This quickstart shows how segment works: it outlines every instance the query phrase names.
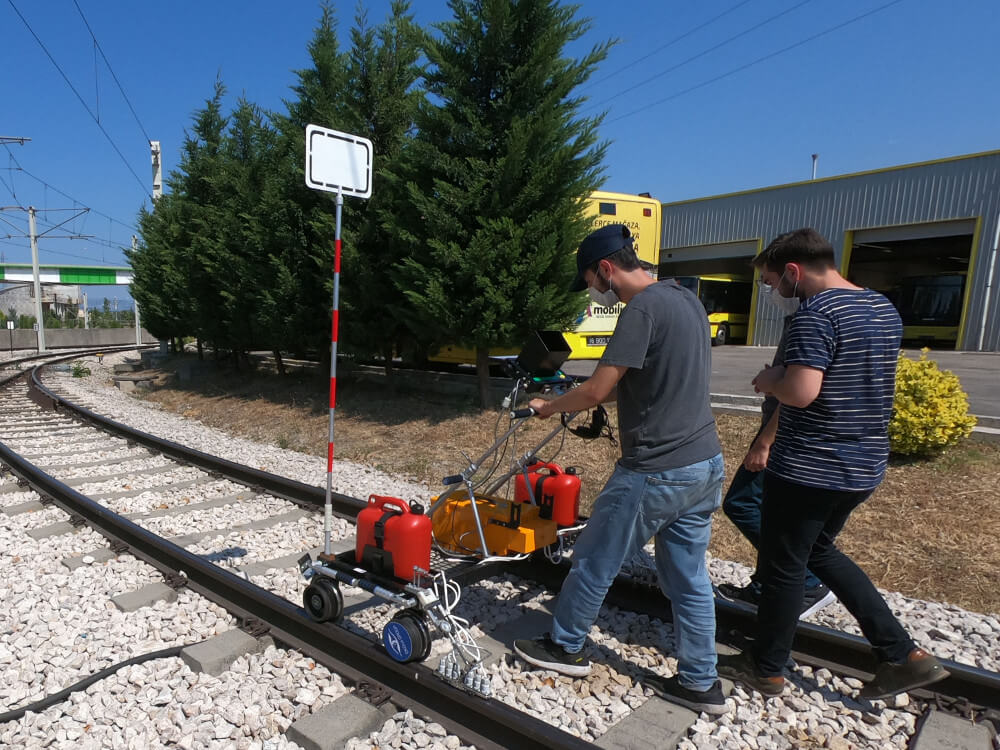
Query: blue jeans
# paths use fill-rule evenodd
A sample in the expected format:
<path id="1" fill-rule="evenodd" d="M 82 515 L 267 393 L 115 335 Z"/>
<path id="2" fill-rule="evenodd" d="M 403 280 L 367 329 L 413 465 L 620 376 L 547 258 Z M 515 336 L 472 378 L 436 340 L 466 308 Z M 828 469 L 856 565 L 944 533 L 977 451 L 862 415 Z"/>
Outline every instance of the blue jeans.
<path id="1" fill-rule="evenodd" d="M 762 505 L 764 492 L 764 471 L 752 472 L 740 465 L 723 501 L 723 510 L 726 515 L 756 550 L 760 550 Z M 806 590 L 819 586 L 822 582 L 807 568 L 804 584 Z M 751 581 L 759 585 L 759 569 L 754 571 Z"/>
<path id="2" fill-rule="evenodd" d="M 704 559 L 710 538 L 712 513 L 720 506 L 724 467 L 721 455 L 688 466 L 651 474 L 638 473 L 618 465 L 597 499 L 589 520 L 574 547 L 572 567 L 562 586 L 553 617 L 551 639 L 572 654 L 581 650 L 609 589 L 624 562 L 637 555 L 651 538 L 655 538 L 655 559 L 661 589 L 671 601 L 675 633 L 679 682 L 691 690 L 708 690 L 716 681 L 715 616 L 713 591 Z"/>

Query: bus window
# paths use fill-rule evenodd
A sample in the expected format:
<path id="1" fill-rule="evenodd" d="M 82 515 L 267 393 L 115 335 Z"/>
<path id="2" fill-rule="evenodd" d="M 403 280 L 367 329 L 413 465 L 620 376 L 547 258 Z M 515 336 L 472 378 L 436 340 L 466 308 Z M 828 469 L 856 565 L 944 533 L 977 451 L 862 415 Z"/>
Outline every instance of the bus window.
<path id="1" fill-rule="evenodd" d="M 928 325 L 957 326 L 960 320 L 965 277 L 957 274 L 934 277 L 915 277 L 904 279 L 897 294 L 897 307 L 904 325 Z"/>

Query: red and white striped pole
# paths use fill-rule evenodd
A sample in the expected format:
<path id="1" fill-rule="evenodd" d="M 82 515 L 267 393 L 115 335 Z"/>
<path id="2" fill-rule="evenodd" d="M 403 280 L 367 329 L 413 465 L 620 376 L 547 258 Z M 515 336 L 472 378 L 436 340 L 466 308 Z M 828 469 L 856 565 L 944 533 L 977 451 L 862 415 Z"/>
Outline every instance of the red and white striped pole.
<path id="1" fill-rule="evenodd" d="M 341 239 L 341 222 L 343 202 L 342 190 L 338 189 L 336 196 L 335 256 L 332 313 L 331 340 L 330 391 L 327 475 L 324 515 L 324 554 L 328 556 L 332 554 L 331 536 L 332 532 L 332 473 L 334 458 L 334 433 L 336 398 L 336 373 L 339 318 L 339 286 L 342 244 Z"/>

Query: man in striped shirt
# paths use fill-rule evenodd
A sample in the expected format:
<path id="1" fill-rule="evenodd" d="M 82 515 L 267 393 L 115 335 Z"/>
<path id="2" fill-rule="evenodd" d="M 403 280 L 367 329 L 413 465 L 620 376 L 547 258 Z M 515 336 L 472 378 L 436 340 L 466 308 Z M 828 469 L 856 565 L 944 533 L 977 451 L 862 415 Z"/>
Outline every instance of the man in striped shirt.
<path id="1" fill-rule="evenodd" d="M 901 318 L 886 297 L 848 282 L 835 268 L 833 247 L 813 229 L 804 228 L 778 236 L 754 261 L 763 282 L 782 297 L 801 300 L 787 332 L 784 366 L 764 368 L 753 381 L 757 391 L 775 396 L 781 404 L 777 433 L 766 467 L 758 564 L 762 587 L 757 618 L 757 636 L 752 648 L 736 656 L 719 658 L 718 674 L 740 681 L 766 695 L 780 695 L 803 595 L 803 583 L 807 565 L 850 611 L 874 649 L 878 664 L 874 678 L 861 689 L 862 698 L 884 698 L 944 679 L 948 675 L 936 658 L 915 645 L 864 572 L 834 544 L 850 513 L 870 496 L 883 479 L 889 452 L 887 428 L 893 404 L 896 362 L 902 334 Z"/>

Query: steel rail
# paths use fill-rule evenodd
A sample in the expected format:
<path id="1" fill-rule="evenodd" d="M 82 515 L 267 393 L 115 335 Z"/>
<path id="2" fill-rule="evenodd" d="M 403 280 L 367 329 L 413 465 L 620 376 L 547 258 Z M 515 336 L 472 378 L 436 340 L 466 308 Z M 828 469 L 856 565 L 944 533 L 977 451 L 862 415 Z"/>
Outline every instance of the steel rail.
<path id="1" fill-rule="evenodd" d="M 200 467 L 226 474 L 230 466 L 248 479 L 243 479 L 298 503 L 321 506 L 325 497 L 323 489 L 232 463 L 138 431 L 95 414 L 48 391 L 36 378 L 37 368 L 32 374 L 32 384 L 59 405 L 81 414 L 110 431 L 129 436 L 157 450 L 159 445 L 167 445 L 182 461 L 187 453 L 197 457 Z M 800 622 L 797 627 L 793 648 L 795 657 L 804 663 L 835 667 L 854 675 L 870 676 L 876 660 L 868 642 L 860 637 L 811 623 Z M 951 677 L 935 685 L 933 691 L 917 691 L 918 696 L 940 695 L 957 700 L 962 699 L 989 709 L 1000 710 L 1000 674 L 958 663 L 952 660 L 941 659 Z M 451 575 L 452 579 L 464 584 L 505 573 L 513 573 L 558 591 L 569 569 L 569 562 L 554 565 L 537 556 L 527 561 L 471 565 Z M 607 602 L 633 611 L 671 620 L 669 602 L 658 588 L 620 575 L 609 593 Z M 732 631 L 743 634 L 753 634 L 757 625 L 754 607 L 716 597 L 718 633 L 723 642 L 732 641 Z M 335 510 L 352 520 L 364 502 L 344 495 L 335 495 Z"/>
<path id="2" fill-rule="evenodd" d="M 127 545 L 131 553 L 164 573 L 182 576 L 186 586 L 241 617 L 265 624 L 279 641 L 300 649 L 354 684 L 375 680 L 436 720 L 467 743 L 489 748 L 578 749 L 592 746 L 582 740 L 496 700 L 482 699 L 443 681 L 422 664 L 399 665 L 368 640 L 339 627 L 313 622 L 302 608 L 158 536 L 70 488 L 28 462 L 0 442 L 0 461 L 44 498 L 52 502 L 74 517 L 82 520 L 110 540 Z"/>
<path id="3" fill-rule="evenodd" d="M 825 666 L 849 675 L 867 679 L 872 676 L 876 660 L 868 641 L 858 636 L 808 622 L 798 622 L 793 645 L 793 658 L 811 666 Z M 947 679 L 935 684 L 932 689 L 913 691 L 918 697 L 931 698 L 936 695 L 957 701 L 965 701 L 985 709 L 1000 710 L 1000 674 L 945 659 L 939 659 L 951 675 Z M 624 609 L 670 621 L 672 617 L 669 601 L 659 588 L 619 575 L 609 592 L 606 602 Z M 749 605 L 716 597 L 717 641 L 734 645 L 756 632 L 756 609 Z M 544 560 L 532 559 L 506 566 L 503 570 L 558 590 L 570 567 L 568 562 L 553 565 Z"/>
<path id="4" fill-rule="evenodd" d="M 170 456 L 180 463 L 193 465 L 212 473 L 220 474 L 237 482 L 300 505 L 323 507 L 325 500 L 324 489 L 221 458 L 153 435 L 114 421 L 76 404 L 53 392 L 42 384 L 39 376 L 40 366 L 32 369 L 29 384 L 29 397 L 44 408 L 56 409 L 63 408 L 106 431 L 120 436 L 160 453 Z M 340 493 L 333 493 L 334 512 L 345 519 L 354 520 L 358 512 L 366 506 L 365 502 Z"/>

